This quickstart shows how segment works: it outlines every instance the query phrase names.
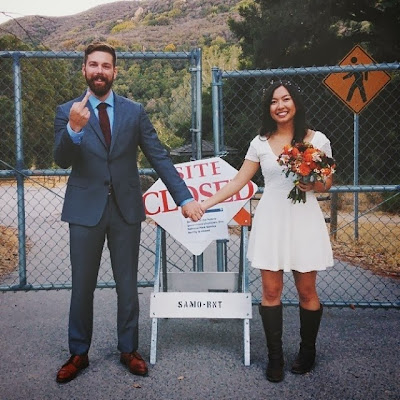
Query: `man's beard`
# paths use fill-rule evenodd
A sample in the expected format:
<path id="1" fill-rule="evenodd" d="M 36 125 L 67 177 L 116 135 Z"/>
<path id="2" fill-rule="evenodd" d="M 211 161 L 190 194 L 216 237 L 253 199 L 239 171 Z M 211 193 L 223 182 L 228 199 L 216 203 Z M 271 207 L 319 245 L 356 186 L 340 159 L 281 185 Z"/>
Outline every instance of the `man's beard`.
<path id="1" fill-rule="evenodd" d="M 114 79 L 110 80 L 109 80 L 105 77 L 102 75 L 96 75 L 89 79 L 85 73 L 85 78 L 88 85 L 91 91 L 95 96 L 100 97 L 101 97 L 107 94 L 110 90 L 113 84 Z M 95 80 L 99 78 L 101 78 L 105 85 L 101 87 L 97 86 Z"/>

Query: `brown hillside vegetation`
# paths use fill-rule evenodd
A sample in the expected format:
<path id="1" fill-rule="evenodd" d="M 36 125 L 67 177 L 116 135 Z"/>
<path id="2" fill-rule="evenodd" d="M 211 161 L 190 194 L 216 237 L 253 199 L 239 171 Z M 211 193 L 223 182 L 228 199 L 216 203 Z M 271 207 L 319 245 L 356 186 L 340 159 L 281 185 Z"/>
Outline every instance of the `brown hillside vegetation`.
<path id="1" fill-rule="evenodd" d="M 0 278 L 5 275 L 9 274 L 11 272 L 16 268 L 18 260 L 18 242 L 17 229 L 8 227 L 0 226 Z"/>
<path id="2" fill-rule="evenodd" d="M 227 18 L 237 16 L 237 5 L 242 1 L 234 0 L 146 0 L 142 1 L 121 1 L 98 6 L 87 11 L 70 16 L 62 17 L 53 17 L 31 16 L 18 19 L 18 23 L 12 20 L 0 25 L 1 34 L 12 33 L 24 41 L 43 45 L 50 50 L 79 50 L 86 44 L 96 40 L 107 40 L 122 50 L 164 50 L 166 46 L 173 44 L 177 50 L 195 47 L 212 40 L 219 36 L 229 42 L 235 41 L 227 25 Z"/>

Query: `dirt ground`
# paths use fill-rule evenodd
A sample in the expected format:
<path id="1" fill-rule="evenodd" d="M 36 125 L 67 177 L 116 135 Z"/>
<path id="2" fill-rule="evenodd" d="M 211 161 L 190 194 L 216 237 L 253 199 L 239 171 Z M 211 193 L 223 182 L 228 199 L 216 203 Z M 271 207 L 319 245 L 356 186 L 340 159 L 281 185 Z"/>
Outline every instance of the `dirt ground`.
<path id="1" fill-rule="evenodd" d="M 18 242 L 17 229 L 13 228 L 8 228 L 0 225 L 0 278 L 8 274 L 13 271 L 16 267 L 18 262 Z"/>
<path id="2" fill-rule="evenodd" d="M 368 270 L 377 275 L 398 279 L 400 279 L 400 265 L 387 262 L 387 256 L 385 253 L 377 252 L 364 252 L 363 249 L 358 246 L 332 241 L 332 246 L 335 259 L 354 265 L 360 266 L 362 268 Z"/>

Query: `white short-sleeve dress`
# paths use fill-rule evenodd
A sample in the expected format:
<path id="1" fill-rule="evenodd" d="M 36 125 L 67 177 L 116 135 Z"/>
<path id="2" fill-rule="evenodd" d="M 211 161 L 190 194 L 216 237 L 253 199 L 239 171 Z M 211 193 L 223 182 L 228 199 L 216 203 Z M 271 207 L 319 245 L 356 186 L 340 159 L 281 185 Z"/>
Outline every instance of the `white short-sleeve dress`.
<path id="1" fill-rule="evenodd" d="M 265 182 L 265 188 L 255 212 L 251 230 L 247 255 L 252 267 L 262 269 L 276 271 L 280 270 L 306 272 L 324 270 L 328 267 L 333 266 L 333 257 L 331 244 L 325 220 L 314 192 L 306 192 L 306 203 L 292 203 L 291 199 L 287 199 L 288 193 L 293 187 L 294 175 L 286 177 L 281 166 L 277 162 L 278 155 L 274 154 L 266 138 L 258 136 L 251 141 L 246 157 L 250 161 L 259 162 Z M 325 152 L 328 156 L 333 157 L 329 140 L 322 132 L 316 131 L 311 141 L 313 146 Z"/>

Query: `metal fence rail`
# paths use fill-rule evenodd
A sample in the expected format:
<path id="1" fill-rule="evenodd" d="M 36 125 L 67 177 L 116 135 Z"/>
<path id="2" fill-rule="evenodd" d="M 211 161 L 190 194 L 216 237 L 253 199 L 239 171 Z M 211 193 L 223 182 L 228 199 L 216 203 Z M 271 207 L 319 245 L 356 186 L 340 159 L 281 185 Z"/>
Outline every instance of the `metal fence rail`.
<path id="1" fill-rule="evenodd" d="M 399 255 L 400 241 L 400 191 L 398 151 L 399 147 L 400 63 L 370 64 L 352 66 L 336 66 L 238 71 L 223 71 L 215 67 L 212 72 L 213 129 L 215 155 L 220 155 L 237 168 L 241 165 L 251 140 L 257 135 L 260 124 L 262 92 L 274 80 L 288 80 L 300 88 L 306 106 L 308 121 L 311 127 L 326 134 L 331 141 L 338 169 L 335 179 L 335 185 L 321 203 L 331 234 L 336 266 L 318 274 L 318 287 L 321 299 L 325 305 L 338 306 L 353 305 L 363 307 L 400 307 Z M 374 99 L 358 114 L 351 111 L 344 102 L 324 85 L 323 80 L 332 73 L 362 73 L 366 71 L 373 80 L 371 72 L 382 71 L 390 75 L 391 80 Z M 283 300 L 284 304 L 298 304 L 297 294 L 291 274 L 285 274 Z M 253 301 L 258 302 L 261 297 L 259 271 L 250 271 L 250 290 L 253 294 Z M 235 269 L 237 264 L 237 244 L 231 240 L 228 246 L 227 270 Z M 263 180 L 258 174 L 255 179 L 262 192 Z M 253 210 L 257 205 L 257 201 L 253 201 Z M 396 208 L 391 209 L 389 204 L 394 204 Z M 380 268 L 383 263 L 386 267 Z"/>

